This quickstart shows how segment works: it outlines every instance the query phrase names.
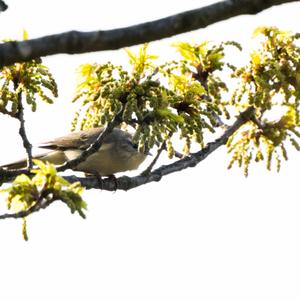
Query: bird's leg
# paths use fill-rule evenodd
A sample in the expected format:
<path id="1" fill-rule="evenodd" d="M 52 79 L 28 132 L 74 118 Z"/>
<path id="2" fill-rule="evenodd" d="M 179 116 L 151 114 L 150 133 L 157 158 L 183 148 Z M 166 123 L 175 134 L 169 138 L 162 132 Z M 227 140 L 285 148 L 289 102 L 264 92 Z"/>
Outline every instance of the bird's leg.
<path id="1" fill-rule="evenodd" d="M 102 190 L 103 188 L 103 183 L 102 176 L 97 173 L 96 175 L 95 173 L 95 176 L 97 180 L 99 188 L 100 189 Z"/>
<path id="2" fill-rule="evenodd" d="M 95 177 L 97 179 L 99 188 L 100 189 L 102 190 L 103 188 L 103 179 L 101 175 L 97 172 L 92 172 L 94 173 L 85 173 L 86 177 Z M 115 186 L 113 187 L 115 187 L 113 191 L 116 192 L 118 188 L 118 184 L 117 179 L 114 174 L 107 176 L 108 180 L 112 180 L 113 181 Z"/>
<path id="3" fill-rule="evenodd" d="M 85 173 L 86 177 L 95 177 L 97 180 L 99 189 L 101 189 L 102 191 L 103 187 L 103 180 L 101 175 L 97 172 L 92 172 L 94 173 Z"/>

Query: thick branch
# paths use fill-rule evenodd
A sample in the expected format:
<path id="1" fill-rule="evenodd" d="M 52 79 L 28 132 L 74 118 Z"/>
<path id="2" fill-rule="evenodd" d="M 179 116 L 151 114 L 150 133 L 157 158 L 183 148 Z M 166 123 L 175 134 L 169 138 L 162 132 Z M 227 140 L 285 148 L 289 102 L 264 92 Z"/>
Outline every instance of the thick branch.
<path id="1" fill-rule="evenodd" d="M 26 61 L 36 58 L 61 53 L 67 53 L 71 54 L 78 53 L 83 53 L 95 51 L 111 50 L 157 40 L 179 34 L 206 27 L 210 25 L 239 15 L 250 14 L 256 14 L 275 5 L 292 2 L 296 0 L 226 0 L 201 8 L 188 11 L 157 20 L 128 27 L 102 31 L 84 32 L 72 31 L 19 42 L 8 42 L 0 45 L 0 66 L 9 65 L 17 62 Z"/>
<path id="2" fill-rule="evenodd" d="M 175 172 L 178 172 L 190 167 L 194 167 L 222 145 L 225 145 L 229 137 L 244 124 L 251 119 L 255 108 L 250 107 L 243 112 L 237 119 L 234 124 L 227 129 L 222 136 L 213 142 L 206 144 L 208 145 L 198 152 L 192 154 L 171 164 L 162 166 L 153 171 L 146 175 L 140 175 L 133 177 L 129 177 L 125 176 L 112 180 L 108 178 L 102 181 L 102 185 L 101 188 L 105 190 L 114 191 L 117 184 L 118 189 L 129 190 L 148 183 L 156 181 L 160 181 L 162 177 Z M 71 182 L 81 181 L 79 182 L 88 189 L 99 188 L 99 184 L 97 179 L 89 178 L 79 178 L 75 176 L 66 176 L 63 178 Z"/>
<path id="3" fill-rule="evenodd" d="M 30 176 L 30 171 L 22 169 L 11 170 L 7 170 L 2 168 L 0 168 L 0 186 L 4 183 L 12 181 L 13 179 L 19 175 L 24 174 Z"/>

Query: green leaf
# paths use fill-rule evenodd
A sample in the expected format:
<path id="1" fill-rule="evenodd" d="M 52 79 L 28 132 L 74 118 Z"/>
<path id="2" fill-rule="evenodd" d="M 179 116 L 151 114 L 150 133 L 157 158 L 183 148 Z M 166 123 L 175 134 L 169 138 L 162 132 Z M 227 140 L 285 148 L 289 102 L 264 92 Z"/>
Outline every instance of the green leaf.
<path id="1" fill-rule="evenodd" d="M 184 118 L 172 112 L 168 109 L 158 109 L 156 112 L 162 117 L 167 118 L 171 120 L 176 122 L 177 123 L 182 123 L 184 122 Z"/>
<path id="2" fill-rule="evenodd" d="M 252 61 L 254 65 L 259 65 L 261 62 L 261 58 L 258 52 L 254 51 L 250 56 L 251 56 Z"/>
<path id="3" fill-rule="evenodd" d="M 28 33 L 24 28 L 23 31 L 23 40 L 28 40 Z"/>
<path id="4" fill-rule="evenodd" d="M 24 174 L 20 174 L 22 175 L 18 175 L 15 180 L 14 183 L 17 184 L 23 185 L 25 184 L 29 184 L 31 183 L 31 179 L 26 175 Z"/>

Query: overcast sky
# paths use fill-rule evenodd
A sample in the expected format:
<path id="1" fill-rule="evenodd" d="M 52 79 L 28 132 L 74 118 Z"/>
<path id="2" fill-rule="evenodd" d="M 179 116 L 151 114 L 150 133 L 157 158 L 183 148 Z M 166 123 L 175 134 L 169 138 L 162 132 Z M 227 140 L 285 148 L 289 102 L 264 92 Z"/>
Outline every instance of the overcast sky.
<path id="1" fill-rule="evenodd" d="M 300 208 L 298 182 L 299 155 L 292 153 L 288 162 L 283 164 L 281 173 L 269 172 L 262 166 L 251 166 L 249 179 L 244 179 L 240 169 L 227 170 L 228 157 L 225 149 L 221 149 L 195 168 L 163 178 L 161 182 L 149 184 L 129 192 L 88 191 L 85 195 L 89 208 L 86 221 L 75 215 L 71 215 L 66 207 L 58 203 L 39 213 L 28 218 L 29 243 L 22 240 L 20 221 L 10 220 L 0 222 L 0 297 L 4 299 L 105 299 L 232 299 L 299 299 L 300 263 Z M 0 15 L 0 38 L 21 38 L 23 29 L 27 29 L 30 38 L 74 29 L 81 30 L 106 29 L 134 24 L 162 17 L 216 1 L 102 1 L 91 0 L 81 1 L 69 1 L 7 0 L 10 9 Z M 59 55 L 43 59 L 50 68 L 58 82 L 59 98 L 54 106 L 40 105 L 37 113 L 27 115 L 26 124 L 29 128 L 31 140 L 36 142 L 69 132 L 74 107 L 70 103 L 74 92 L 76 67 L 85 62 L 103 62 L 126 63 L 126 54 L 122 50 L 80 55 Z M 170 43 L 175 40 L 193 41 L 214 40 L 238 40 L 246 48 L 251 45 L 251 32 L 259 25 L 272 25 L 300 33 L 299 16 L 300 2 L 270 9 L 256 16 L 238 17 L 194 32 L 151 44 L 150 50 L 163 57 L 171 56 Z M 18 133 L 18 123 L 0 115 L 1 163 L 24 155 Z"/>

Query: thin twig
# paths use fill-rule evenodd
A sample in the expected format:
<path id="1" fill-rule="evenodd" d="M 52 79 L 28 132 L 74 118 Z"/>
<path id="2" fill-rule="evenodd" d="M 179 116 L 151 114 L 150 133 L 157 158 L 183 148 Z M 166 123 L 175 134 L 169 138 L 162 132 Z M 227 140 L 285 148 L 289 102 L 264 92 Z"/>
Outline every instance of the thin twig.
<path id="1" fill-rule="evenodd" d="M 19 133 L 22 139 L 24 148 L 25 148 L 27 155 L 27 168 L 28 170 L 32 169 L 33 165 L 32 158 L 32 146 L 28 139 L 26 132 L 25 126 L 24 111 L 23 105 L 22 102 L 22 95 L 20 91 L 18 94 L 18 109 L 17 118 L 19 119 L 20 123 Z"/>
<path id="2" fill-rule="evenodd" d="M 39 211 L 40 209 L 44 209 L 54 202 L 53 198 L 49 201 L 44 201 L 46 200 L 42 199 L 38 201 L 32 206 L 26 210 L 21 211 L 16 213 L 8 213 L 0 215 L 0 220 L 3 219 L 7 219 L 12 218 L 17 219 L 26 217 L 30 215 L 35 212 Z"/>
<path id="3" fill-rule="evenodd" d="M 8 115 L 13 118 L 17 118 L 15 113 L 11 112 L 6 109 L 2 107 L 0 107 L 0 113 L 7 115 Z"/>
<path id="4" fill-rule="evenodd" d="M 153 160 L 152 160 L 150 164 L 141 174 L 142 175 L 146 175 L 150 173 L 154 166 L 160 156 L 162 152 L 162 151 L 166 149 L 166 142 L 164 141 L 158 150 L 156 155 Z"/>

